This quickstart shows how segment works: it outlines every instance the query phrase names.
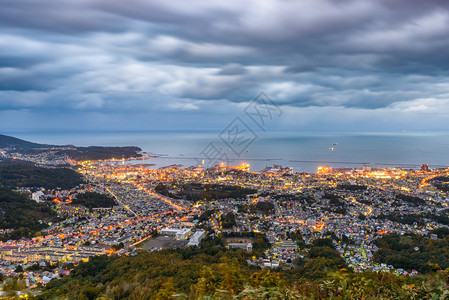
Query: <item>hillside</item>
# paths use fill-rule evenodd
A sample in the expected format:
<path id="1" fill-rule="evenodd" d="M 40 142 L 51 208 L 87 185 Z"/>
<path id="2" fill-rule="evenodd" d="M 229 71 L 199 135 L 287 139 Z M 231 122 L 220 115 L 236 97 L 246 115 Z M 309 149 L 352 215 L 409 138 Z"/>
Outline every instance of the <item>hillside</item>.
<path id="1" fill-rule="evenodd" d="M 252 255 L 242 250 L 227 251 L 217 243 L 219 239 L 204 239 L 202 249 L 192 248 L 166 250 L 154 252 L 142 252 L 134 257 L 100 256 L 91 258 L 89 262 L 80 264 L 70 275 L 59 280 L 53 280 L 45 288 L 42 294 L 38 295 L 37 299 L 414 299 L 422 299 L 439 298 L 447 289 L 446 272 L 423 276 L 407 277 L 386 273 L 354 273 L 346 269 L 341 269 L 342 261 L 336 250 L 326 245 L 326 240 L 312 246 L 311 253 L 301 261 L 295 262 L 296 268 L 289 270 L 278 269 L 274 270 L 264 269 L 249 265 L 247 261 Z"/>
<path id="2" fill-rule="evenodd" d="M 118 159 L 125 159 L 137 157 L 141 157 L 141 148 L 134 146 L 115 147 L 101 146 L 78 147 L 71 145 L 50 145 L 34 143 L 13 137 L 0 134 L 0 148 L 15 148 L 7 152 L 11 152 L 31 155 L 41 153 L 48 150 L 43 148 L 53 148 L 52 150 L 57 151 L 61 155 L 65 155 L 76 161 L 95 160 Z"/>
<path id="3" fill-rule="evenodd" d="M 438 238 L 432 239 L 420 235 L 408 234 L 401 235 L 395 234 L 389 234 L 377 239 L 376 243 L 379 248 L 374 257 L 377 262 L 382 263 L 390 264 L 403 269 L 410 271 L 414 269 L 421 273 L 428 273 L 433 272 L 436 268 L 449 269 L 449 231 L 446 227 L 434 230 Z"/>
<path id="4" fill-rule="evenodd" d="M 82 205 L 90 209 L 95 208 L 103 208 L 112 207 L 117 204 L 114 199 L 109 196 L 101 194 L 94 192 L 87 192 L 82 194 L 78 194 L 75 199 L 72 200 L 72 204 L 75 205 Z"/>
<path id="5" fill-rule="evenodd" d="M 17 239 L 23 237 L 33 237 L 35 233 L 47 227 L 46 222 L 39 222 L 39 220 L 46 221 L 51 221 L 56 218 L 56 214 L 46 205 L 37 203 L 29 198 L 28 196 L 14 192 L 9 189 L 0 187 L 0 229 L 9 229 L 14 228 L 15 230 L 9 234 L 0 235 L 0 240 Z"/>
<path id="6" fill-rule="evenodd" d="M 143 151 L 138 147 L 129 146 L 125 147 L 108 147 L 91 146 L 87 147 L 78 147 L 72 150 L 63 150 L 71 159 L 78 161 L 92 160 L 96 160 L 119 159 L 125 159 L 137 157 L 142 157 L 138 152 Z"/>
<path id="7" fill-rule="evenodd" d="M 18 187 L 43 187 L 47 189 L 54 189 L 58 188 L 67 189 L 71 189 L 85 182 L 84 181 L 82 175 L 70 169 L 64 168 L 43 168 L 32 165 L 20 164 L 5 164 L 0 166 L 0 185 L 2 185 L 13 188 Z"/>
<path id="8" fill-rule="evenodd" d="M 0 134 L 0 148 L 19 148 L 26 149 L 37 148 L 41 148 L 52 147 L 52 145 L 48 145 L 35 143 L 27 141 L 17 138 L 5 135 Z"/>

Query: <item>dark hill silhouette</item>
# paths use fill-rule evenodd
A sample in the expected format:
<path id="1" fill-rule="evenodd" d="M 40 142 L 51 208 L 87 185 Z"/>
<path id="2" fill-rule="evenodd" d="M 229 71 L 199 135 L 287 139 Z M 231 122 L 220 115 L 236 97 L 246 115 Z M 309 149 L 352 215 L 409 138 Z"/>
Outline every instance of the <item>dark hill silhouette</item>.
<path id="1" fill-rule="evenodd" d="M 59 150 L 63 153 L 66 154 L 71 158 L 75 160 L 95 160 L 110 159 L 114 158 L 119 159 L 125 159 L 135 157 L 141 157 L 141 148 L 133 146 L 119 147 L 105 147 L 99 146 L 79 147 L 71 145 L 56 145 L 40 144 L 27 141 L 17 138 L 0 134 L 0 148 L 14 148 L 16 152 L 29 154 L 38 151 L 45 151 L 45 148 L 56 148 L 52 150 Z"/>
<path id="2" fill-rule="evenodd" d="M 38 148 L 42 148 L 53 147 L 53 145 L 40 144 L 27 141 L 17 138 L 5 135 L 0 134 L 0 148 L 20 148 L 25 149 Z"/>

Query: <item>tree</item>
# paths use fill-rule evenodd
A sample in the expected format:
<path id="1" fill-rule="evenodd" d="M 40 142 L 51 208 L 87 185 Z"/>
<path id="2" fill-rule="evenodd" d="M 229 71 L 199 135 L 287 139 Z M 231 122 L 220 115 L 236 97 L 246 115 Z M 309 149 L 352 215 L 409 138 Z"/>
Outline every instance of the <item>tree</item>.
<path id="1" fill-rule="evenodd" d="M 18 265 L 15 270 L 14 272 L 17 273 L 19 273 L 23 272 L 23 267 L 20 265 Z"/>
<path id="2" fill-rule="evenodd" d="M 222 227 L 226 229 L 231 228 L 236 225 L 235 216 L 232 212 L 230 212 L 223 217 L 222 218 Z"/>

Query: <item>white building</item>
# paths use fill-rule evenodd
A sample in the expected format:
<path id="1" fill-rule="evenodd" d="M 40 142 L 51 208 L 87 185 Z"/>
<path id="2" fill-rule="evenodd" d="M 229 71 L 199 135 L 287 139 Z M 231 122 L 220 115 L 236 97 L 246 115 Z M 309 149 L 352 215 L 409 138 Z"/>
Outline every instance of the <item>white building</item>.
<path id="1" fill-rule="evenodd" d="M 160 234 L 162 235 L 175 236 L 176 239 L 179 240 L 186 240 L 189 235 L 191 231 L 192 230 L 187 228 L 181 229 L 165 228 L 161 230 Z"/>
<path id="2" fill-rule="evenodd" d="M 198 247 L 201 241 L 205 236 L 205 232 L 203 231 L 198 231 L 193 234 L 188 243 L 187 246 L 196 246 Z"/>
<path id="3" fill-rule="evenodd" d="M 249 252 L 252 251 L 252 243 L 229 243 L 227 246 L 228 249 L 232 249 L 239 248 L 244 249 Z"/>
<path id="4" fill-rule="evenodd" d="M 32 200 L 36 201 L 37 203 L 44 202 L 40 200 L 40 196 L 41 198 L 44 194 L 43 195 L 42 191 L 40 191 L 32 193 Z"/>

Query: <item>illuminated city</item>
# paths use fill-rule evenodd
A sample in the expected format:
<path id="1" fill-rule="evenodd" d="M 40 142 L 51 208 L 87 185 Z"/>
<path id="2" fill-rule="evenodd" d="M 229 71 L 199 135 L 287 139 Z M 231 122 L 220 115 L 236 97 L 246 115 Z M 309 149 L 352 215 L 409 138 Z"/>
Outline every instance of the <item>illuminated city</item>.
<path id="1" fill-rule="evenodd" d="M 357 167 L 351 168 L 332 168 L 328 166 L 319 166 L 316 173 L 296 173 L 290 168 L 277 165 L 254 172 L 248 163 L 235 166 L 220 163 L 210 168 L 200 166 L 184 167 L 177 165 L 155 168 L 147 162 L 155 157 L 150 156 L 145 159 L 115 159 L 76 161 L 66 157 L 66 162 L 77 168 L 87 181 L 73 190 L 42 190 L 32 193 L 53 208 L 64 220 L 50 225 L 36 238 L 3 241 L 0 248 L 4 265 L 3 274 L 10 274 L 10 265 L 22 265 L 47 262 L 51 264 L 56 262 L 77 263 L 99 254 L 109 254 L 130 255 L 140 248 L 157 247 L 154 237 L 171 230 L 175 232 L 178 246 L 199 245 L 198 239 L 210 234 L 257 232 L 265 235 L 272 246 L 266 250 L 262 263 L 256 257 L 253 263 L 269 266 L 287 266 L 288 262 L 304 255 L 304 251 L 289 239 L 289 233 L 297 232 L 301 234 L 306 244 L 310 244 L 317 239 L 331 237 L 337 250 L 355 272 L 377 270 L 401 274 L 407 271 L 373 261 L 373 253 L 377 250 L 375 239 L 389 233 L 429 235 L 434 229 L 449 226 L 445 214 L 449 199 L 447 191 L 438 187 L 439 179 L 448 175 L 449 168 L 430 169 L 424 164 L 418 169 Z M 81 205 L 73 205 L 73 199 L 86 192 L 94 192 L 112 197 L 116 203 L 113 207 L 87 209 Z M 64 158 L 50 155 L 54 149 L 48 151 L 48 156 L 22 156 L 18 153 L 5 154 L 10 149 L 4 149 L 2 153 L 14 160 L 20 158 L 48 165 L 60 163 Z M 240 196 L 211 198 L 204 192 L 205 198 L 201 198 L 202 191 L 227 189 L 238 190 Z M 31 286 L 51 280 L 51 276 L 34 278 L 28 282 Z M 233 224 L 224 224 L 223 217 L 232 214 Z M 416 217 L 416 221 L 406 221 L 403 217 Z M 241 247 L 240 243 L 229 243 L 230 247 Z M 249 239 L 244 247 L 252 244 Z M 193 187 L 190 194 L 184 192 Z"/>
<path id="2" fill-rule="evenodd" d="M 207 0 L 55 1 L 12 0 L 1 2 L 0 17 L 0 299 L 73 300 L 248 300 L 449 299 L 449 1 L 373 0 Z"/>

